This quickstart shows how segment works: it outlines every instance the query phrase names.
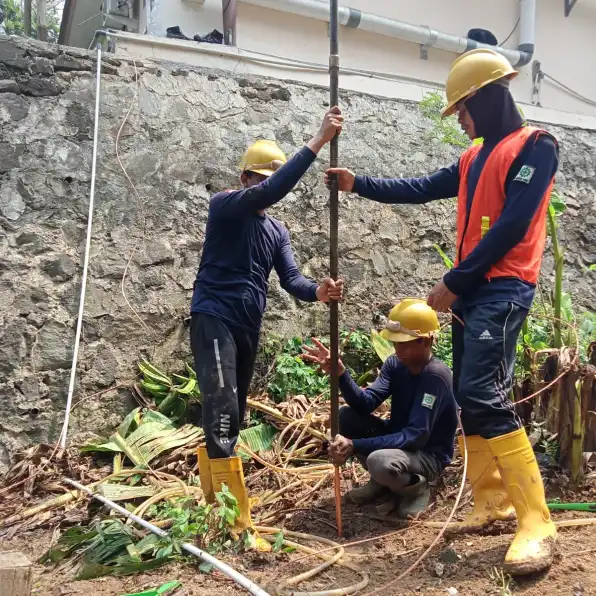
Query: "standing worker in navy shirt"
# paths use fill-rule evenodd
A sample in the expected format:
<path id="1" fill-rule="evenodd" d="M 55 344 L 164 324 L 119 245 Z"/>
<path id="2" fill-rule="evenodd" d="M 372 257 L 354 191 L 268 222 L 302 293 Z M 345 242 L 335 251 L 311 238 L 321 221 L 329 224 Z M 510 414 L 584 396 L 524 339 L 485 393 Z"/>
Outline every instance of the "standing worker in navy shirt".
<path id="1" fill-rule="evenodd" d="M 546 240 L 546 215 L 558 162 L 558 143 L 549 133 L 526 125 L 509 92 L 509 81 L 518 74 L 503 56 L 485 48 L 466 53 L 454 62 L 446 82 L 447 104 L 442 116 L 457 113 L 460 124 L 470 139 L 483 138 L 483 143 L 472 146 L 462 154 L 459 161 L 426 177 L 414 179 L 379 179 L 357 176 L 345 169 L 328 170 L 339 175 L 339 188 L 382 203 L 421 203 L 458 196 L 456 264 L 431 291 L 427 303 L 441 313 L 454 307 L 453 338 L 454 384 L 467 439 L 468 475 L 474 497 L 474 509 L 467 519 L 450 529 L 464 531 L 478 530 L 496 520 L 512 519 L 517 514 L 518 530 L 505 558 L 505 570 L 513 575 L 526 575 L 549 567 L 553 560 L 556 529 L 549 515 L 542 479 L 528 437 L 510 399 L 518 336 L 532 304 Z"/>
<path id="2" fill-rule="evenodd" d="M 253 372 L 270 273 L 275 268 L 283 288 L 298 299 L 308 302 L 338 300 L 342 298 L 343 281 L 326 278 L 319 284 L 305 278 L 298 269 L 293 256 L 288 232 L 281 222 L 266 214 L 265 210 L 281 200 L 292 190 L 315 160 L 322 147 L 341 131 L 343 119 L 339 108 L 333 107 L 325 116 L 317 135 L 287 162 L 284 154 L 273 141 L 258 141 L 247 150 L 241 165 L 242 189 L 217 193 L 211 198 L 202 257 L 194 288 L 191 310 L 191 343 L 199 386 L 202 394 L 202 413 L 206 444 L 198 453 L 201 484 L 208 502 L 213 502 L 215 492 L 225 483 L 237 499 L 240 510 L 236 525 L 239 530 L 251 527 L 249 503 L 240 458 L 233 454 L 244 415 L 248 391 Z M 259 541 L 258 547 L 267 549 L 268 543 Z"/>
<path id="3" fill-rule="evenodd" d="M 339 410 L 339 433 L 330 446 L 330 454 L 334 464 L 341 465 L 353 454 L 370 473 L 370 481 L 362 487 L 354 489 L 346 494 L 347 501 L 360 505 L 382 498 L 383 502 L 377 508 L 379 513 L 387 514 L 397 508 L 398 515 L 405 518 L 419 513 L 426 507 L 430 495 L 429 482 L 439 477 L 452 458 L 457 424 L 456 404 L 452 388 L 452 376 L 449 368 L 432 355 L 433 338 L 440 328 L 436 312 L 422 300 L 406 299 L 391 310 L 385 329 L 380 333 L 384 338 L 394 343 L 396 354 L 385 361 L 375 382 L 366 389 L 359 388 L 343 364 L 339 363 L 339 386 L 346 405 Z M 329 375 L 331 366 L 329 350 L 314 338 L 315 348 L 305 346 L 304 359 L 317 363 Z M 372 414 L 387 398 L 391 398 L 391 418 L 386 421 Z"/>

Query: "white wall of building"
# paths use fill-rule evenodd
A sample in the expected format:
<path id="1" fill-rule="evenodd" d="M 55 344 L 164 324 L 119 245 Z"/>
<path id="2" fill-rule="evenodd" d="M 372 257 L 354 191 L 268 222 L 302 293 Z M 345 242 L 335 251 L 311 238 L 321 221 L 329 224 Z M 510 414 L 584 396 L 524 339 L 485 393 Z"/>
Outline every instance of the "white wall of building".
<path id="1" fill-rule="evenodd" d="M 167 28 L 178 25 L 186 36 L 192 39 L 195 34 L 205 35 L 215 29 L 223 33 L 223 25 L 222 4 L 221 0 L 205 0 L 204 4 L 190 0 L 151 0 L 152 7 L 148 16 L 147 34 L 165 37 Z"/>
<path id="2" fill-rule="evenodd" d="M 233 68 L 236 73 L 258 74 L 325 85 L 329 81 L 326 71 L 329 49 L 328 26 L 326 22 L 251 5 L 238 0 L 237 48 L 192 44 L 181 49 L 174 59 L 217 68 Z M 579 0 L 568 18 L 563 14 L 563 0 L 537 0 L 536 31 L 534 60 L 540 61 L 543 72 L 595 102 L 584 101 L 547 78 L 542 81 L 540 96 L 543 117 L 548 121 L 558 120 L 554 116 L 545 117 L 547 112 L 568 113 L 557 118 L 561 123 L 591 119 L 596 122 L 596 69 L 590 64 L 596 54 L 596 0 Z M 431 48 L 427 60 L 420 59 L 420 45 L 356 29 L 341 27 L 340 34 L 341 68 L 384 73 L 389 77 L 344 72 L 340 78 L 342 88 L 419 101 L 429 89 L 441 89 L 456 54 Z M 471 28 L 489 29 L 501 43 L 513 31 L 519 16 L 519 0 L 380 0 L 340 0 L 341 5 L 419 25 L 425 25 L 437 30 L 464 37 Z M 204 34 L 215 28 L 223 32 L 221 0 L 206 0 L 203 7 L 184 0 L 153 0 L 148 29 L 150 34 L 163 37 L 167 27 L 178 24 L 189 38 L 198 32 Z M 532 63 L 523 68 L 511 86 L 516 100 L 525 106 L 532 104 Z M 174 46 L 159 46 L 160 41 L 154 48 L 141 50 L 146 56 L 161 57 L 164 51 L 175 54 Z M 503 46 L 516 49 L 519 39 L 519 26 Z M 286 58 L 285 64 L 270 64 L 274 56 Z M 295 61 L 306 61 L 319 67 L 298 67 Z"/>
<path id="3" fill-rule="evenodd" d="M 596 1 L 579 0 L 568 18 L 563 17 L 563 0 L 537 0 L 536 41 L 534 58 L 540 61 L 544 72 L 596 102 L 596 69 L 590 66 L 591 57 L 596 56 Z M 519 0 L 415 0 L 351 0 L 344 2 L 340 0 L 340 4 L 375 14 L 433 28 L 448 33 L 465 37 L 470 28 L 484 28 L 491 31 L 501 43 L 512 31 L 519 15 Z M 237 29 L 238 46 L 242 48 L 322 63 L 326 63 L 328 52 L 327 24 L 313 19 L 267 10 L 240 2 Z M 343 67 L 380 71 L 428 81 L 439 85 L 443 83 L 455 54 L 439 50 L 430 50 L 427 60 L 420 60 L 420 47 L 416 44 L 369 33 L 361 30 L 342 27 L 340 33 L 341 62 Z M 546 79 L 542 84 L 541 103 L 548 108 L 596 116 L 596 106 L 583 102 Z M 519 102 L 530 103 L 532 98 L 531 64 L 524 68 L 512 87 Z M 519 27 L 504 46 L 516 49 Z"/>

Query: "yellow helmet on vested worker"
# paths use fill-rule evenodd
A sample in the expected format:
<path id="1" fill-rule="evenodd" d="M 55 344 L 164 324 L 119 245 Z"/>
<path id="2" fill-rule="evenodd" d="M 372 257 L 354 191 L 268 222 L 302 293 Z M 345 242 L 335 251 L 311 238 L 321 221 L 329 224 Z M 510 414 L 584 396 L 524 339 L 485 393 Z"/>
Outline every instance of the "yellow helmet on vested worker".
<path id="1" fill-rule="evenodd" d="M 493 50 L 481 48 L 470 51 L 457 58 L 453 64 L 447 78 L 446 85 L 447 105 L 442 112 L 442 118 L 452 115 L 455 111 L 457 103 L 484 86 L 504 78 L 512 79 L 518 74 L 505 57 Z"/>
<path id="2" fill-rule="evenodd" d="M 399 303 L 390 311 L 385 328 L 381 332 L 381 336 L 388 341 L 401 343 L 410 341 L 422 337 L 432 337 L 441 329 L 436 312 L 428 305 L 425 300 L 408 298 Z"/>
<path id="3" fill-rule="evenodd" d="M 288 161 L 284 153 L 273 140 L 259 140 L 250 146 L 245 153 L 240 166 L 243 172 L 250 171 L 267 176 L 271 176 L 280 167 Z"/>

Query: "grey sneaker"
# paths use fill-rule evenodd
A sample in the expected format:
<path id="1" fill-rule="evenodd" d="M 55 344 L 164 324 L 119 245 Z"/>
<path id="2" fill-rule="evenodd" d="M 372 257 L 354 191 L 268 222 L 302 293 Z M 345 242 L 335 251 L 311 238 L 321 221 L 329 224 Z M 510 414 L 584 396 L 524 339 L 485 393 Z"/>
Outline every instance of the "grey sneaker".
<path id="1" fill-rule="evenodd" d="M 430 489 L 427 480 L 422 476 L 418 475 L 414 475 L 415 483 L 403 488 L 399 492 L 401 499 L 398 508 L 398 515 L 403 518 L 414 516 L 423 511 L 428 504 L 430 497 Z"/>
<path id="2" fill-rule="evenodd" d="M 348 491 L 345 495 L 345 500 L 350 503 L 356 505 L 363 505 L 371 502 L 375 500 L 383 493 L 384 489 L 382 486 L 372 479 L 365 485 Z"/>

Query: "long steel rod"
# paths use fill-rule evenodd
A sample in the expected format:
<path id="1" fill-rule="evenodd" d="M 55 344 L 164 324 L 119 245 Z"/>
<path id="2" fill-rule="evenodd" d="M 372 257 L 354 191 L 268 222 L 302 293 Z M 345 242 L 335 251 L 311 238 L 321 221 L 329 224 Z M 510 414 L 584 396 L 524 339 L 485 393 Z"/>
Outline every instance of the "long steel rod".
<path id="1" fill-rule="evenodd" d="M 339 432 L 339 400 L 338 377 L 339 339 L 339 306 L 337 301 L 331 300 L 330 305 L 330 340 L 331 362 L 330 394 L 331 398 L 331 434 L 333 439 Z M 339 23 L 338 0 L 330 0 L 330 53 L 329 62 L 330 84 L 330 107 L 339 106 L 339 44 L 338 37 Z M 337 179 L 333 176 L 330 187 L 330 275 L 335 281 L 338 277 L 338 229 L 339 211 L 338 184 Z M 339 537 L 343 535 L 341 509 L 341 477 L 339 467 L 335 467 L 336 522 Z M 338 168 L 338 139 L 337 134 L 330 144 L 330 168 Z"/>

